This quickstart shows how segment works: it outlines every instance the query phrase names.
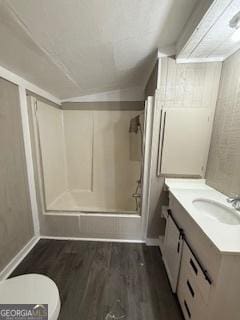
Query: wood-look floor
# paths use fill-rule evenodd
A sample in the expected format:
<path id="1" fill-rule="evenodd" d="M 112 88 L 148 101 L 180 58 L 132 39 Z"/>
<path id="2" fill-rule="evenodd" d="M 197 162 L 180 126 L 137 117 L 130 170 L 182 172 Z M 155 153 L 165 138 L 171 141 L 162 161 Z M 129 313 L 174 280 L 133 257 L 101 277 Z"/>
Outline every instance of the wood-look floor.
<path id="1" fill-rule="evenodd" d="M 12 274 L 11 277 L 27 273 L 38 273 L 46 275 L 53 279 L 59 288 L 61 299 L 61 311 L 59 319 L 64 320 L 105 320 L 106 316 L 114 305 L 115 301 L 120 300 L 121 305 L 125 312 L 127 320 L 183 320 L 176 298 L 171 292 L 162 261 L 160 252 L 157 247 L 151 247 L 141 244 L 77 241 L 44 240 L 40 240 L 34 248 Z"/>

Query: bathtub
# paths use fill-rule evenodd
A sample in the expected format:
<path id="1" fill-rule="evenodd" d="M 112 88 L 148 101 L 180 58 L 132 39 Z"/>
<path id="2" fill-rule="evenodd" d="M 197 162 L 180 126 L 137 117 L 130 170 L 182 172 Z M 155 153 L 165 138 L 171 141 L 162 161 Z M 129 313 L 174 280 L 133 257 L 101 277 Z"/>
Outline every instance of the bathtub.
<path id="1" fill-rule="evenodd" d="M 123 201 L 117 201 L 120 205 L 116 207 L 116 198 L 113 202 L 112 199 L 97 199 L 94 194 L 90 192 L 86 194 L 86 192 L 74 191 L 66 191 L 60 195 L 53 201 L 49 204 L 46 204 L 45 207 L 46 212 L 56 212 L 60 213 L 60 212 L 64 213 L 69 212 L 98 213 L 115 214 L 113 213 L 120 214 L 140 214 L 136 209 L 136 205 L 135 201 L 131 196 Z M 95 206 L 90 205 L 94 202 Z"/>

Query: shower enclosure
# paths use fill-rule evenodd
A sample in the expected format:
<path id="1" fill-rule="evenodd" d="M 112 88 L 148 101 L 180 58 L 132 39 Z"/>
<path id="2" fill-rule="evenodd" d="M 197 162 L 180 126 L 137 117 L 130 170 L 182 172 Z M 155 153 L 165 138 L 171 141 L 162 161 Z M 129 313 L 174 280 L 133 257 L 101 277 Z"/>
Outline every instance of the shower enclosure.
<path id="1" fill-rule="evenodd" d="M 86 110 L 65 110 L 38 100 L 32 108 L 35 128 L 35 138 L 38 151 L 39 172 L 44 203 L 45 211 L 121 213 L 132 214 L 140 213 L 141 203 L 142 166 L 143 159 L 142 155 L 143 143 L 144 115 L 143 110 L 100 110 L 96 109 Z"/>

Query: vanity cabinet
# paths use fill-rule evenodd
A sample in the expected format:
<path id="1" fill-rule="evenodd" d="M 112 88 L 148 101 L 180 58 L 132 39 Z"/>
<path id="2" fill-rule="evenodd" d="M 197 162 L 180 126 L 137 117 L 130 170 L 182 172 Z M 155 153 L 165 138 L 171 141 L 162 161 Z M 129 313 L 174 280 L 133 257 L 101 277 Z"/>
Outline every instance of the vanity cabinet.
<path id="1" fill-rule="evenodd" d="M 179 274 L 176 293 L 185 318 L 185 320 L 240 320 L 240 305 L 239 301 L 240 293 L 240 253 L 232 252 L 221 252 L 215 246 L 171 192 L 169 198 L 169 207 L 173 218 L 177 224 L 184 231 L 184 237 Z"/>

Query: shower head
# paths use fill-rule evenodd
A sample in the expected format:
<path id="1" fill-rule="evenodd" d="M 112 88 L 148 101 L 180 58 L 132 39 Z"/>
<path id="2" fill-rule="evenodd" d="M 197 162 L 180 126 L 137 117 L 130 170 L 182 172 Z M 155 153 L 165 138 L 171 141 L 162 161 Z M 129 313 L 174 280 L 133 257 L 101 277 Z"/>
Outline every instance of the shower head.
<path id="1" fill-rule="evenodd" d="M 140 125 L 140 119 L 139 115 L 135 117 L 130 120 L 129 133 L 133 133 L 131 132 L 137 133 L 138 131 L 138 129 Z"/>

